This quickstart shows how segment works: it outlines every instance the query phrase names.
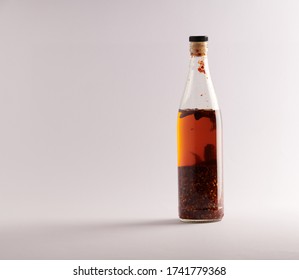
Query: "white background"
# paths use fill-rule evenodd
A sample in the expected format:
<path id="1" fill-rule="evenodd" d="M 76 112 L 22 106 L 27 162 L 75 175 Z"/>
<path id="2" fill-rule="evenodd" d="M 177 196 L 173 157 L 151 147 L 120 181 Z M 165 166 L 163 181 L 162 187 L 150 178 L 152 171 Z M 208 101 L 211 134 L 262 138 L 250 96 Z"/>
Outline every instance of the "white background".
<path id="1" fill-rule="evenodd" d="M 55 1 L 45 0 L 9 1 L 1 0 L 0 5 L 0 246 L 0 258 L 5 259 L 85 259 L 95 258 L 110 259 L 222 259 L 299 259 L 299 176 L 297 159 L 299 147 L 298 93 L 299 33 L 298 1 L 257 1 L 173 1 L 90 1 Z M 189 59 L 188 35 L 209 35 L 209 62 L 212 77 L 222 114 L 224 127 L 224 160 L 225 218 L 221 223 L 198 225 L 180 224 L 177 214 L 176 116 L 187 75 Z"/>

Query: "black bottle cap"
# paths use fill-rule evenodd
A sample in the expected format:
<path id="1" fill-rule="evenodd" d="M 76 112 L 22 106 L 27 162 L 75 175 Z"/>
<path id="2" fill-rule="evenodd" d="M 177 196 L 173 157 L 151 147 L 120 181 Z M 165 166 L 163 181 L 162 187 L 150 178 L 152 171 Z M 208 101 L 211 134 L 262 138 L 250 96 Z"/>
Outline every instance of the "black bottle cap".
<path id="1" fill-rule="evenodd" d="M 206 36 L 190 36 L 189 38 L 189 42 L 206 42 L 208 41 L 208 37 Z"/>

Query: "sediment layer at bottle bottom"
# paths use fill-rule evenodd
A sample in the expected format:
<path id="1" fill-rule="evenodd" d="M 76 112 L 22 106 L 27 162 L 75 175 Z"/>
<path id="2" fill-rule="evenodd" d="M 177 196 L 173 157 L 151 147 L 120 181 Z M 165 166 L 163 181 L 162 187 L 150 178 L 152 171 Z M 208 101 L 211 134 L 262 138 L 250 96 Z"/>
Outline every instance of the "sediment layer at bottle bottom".
<path id="1" fill-rule="evenodd" d="M 181 219 L 198 220 L 220 220 L 223 216 L 223 208 L 222 193 L 217 184 L 217 167 L 216 163 L 204 164 L 204 163 L 199 165 L 180 167 L 178 168 L 179 184 L 179 215 Z"/>

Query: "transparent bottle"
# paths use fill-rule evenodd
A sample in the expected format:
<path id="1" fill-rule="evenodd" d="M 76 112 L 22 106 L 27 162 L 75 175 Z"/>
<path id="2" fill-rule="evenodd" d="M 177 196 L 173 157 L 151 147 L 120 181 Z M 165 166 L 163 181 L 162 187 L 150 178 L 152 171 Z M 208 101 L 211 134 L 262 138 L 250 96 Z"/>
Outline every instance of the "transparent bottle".
<path id="1" fill-rule="evenodd" d="M 220 221 L 223 217 L 223 193 L 222 170 L 222 132 L 220 112 L 209 71 L 207 53 L 207 45 L 208 37 L 204 36 L 189 36 L 190 48 L 190 62 L 188 78 L 183 96 L 180 105 L 178 114 L 177 125 L 178 165 L 179 207 L 179 216 L 182 221 L 189 222 L 209 222 Z"/>

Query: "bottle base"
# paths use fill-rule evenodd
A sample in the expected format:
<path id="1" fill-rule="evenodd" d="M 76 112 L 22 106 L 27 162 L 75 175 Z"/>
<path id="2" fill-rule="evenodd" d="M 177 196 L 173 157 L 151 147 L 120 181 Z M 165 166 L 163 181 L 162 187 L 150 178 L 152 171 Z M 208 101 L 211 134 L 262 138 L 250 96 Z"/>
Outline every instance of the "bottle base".
<path id="1" fill-rule="evenodd" d="M 180 218 L 180 221 L 186 223 L 210 223 L 219 222 L 223 219 L 222 218 L 218 219 L 186 219 Z"/>

